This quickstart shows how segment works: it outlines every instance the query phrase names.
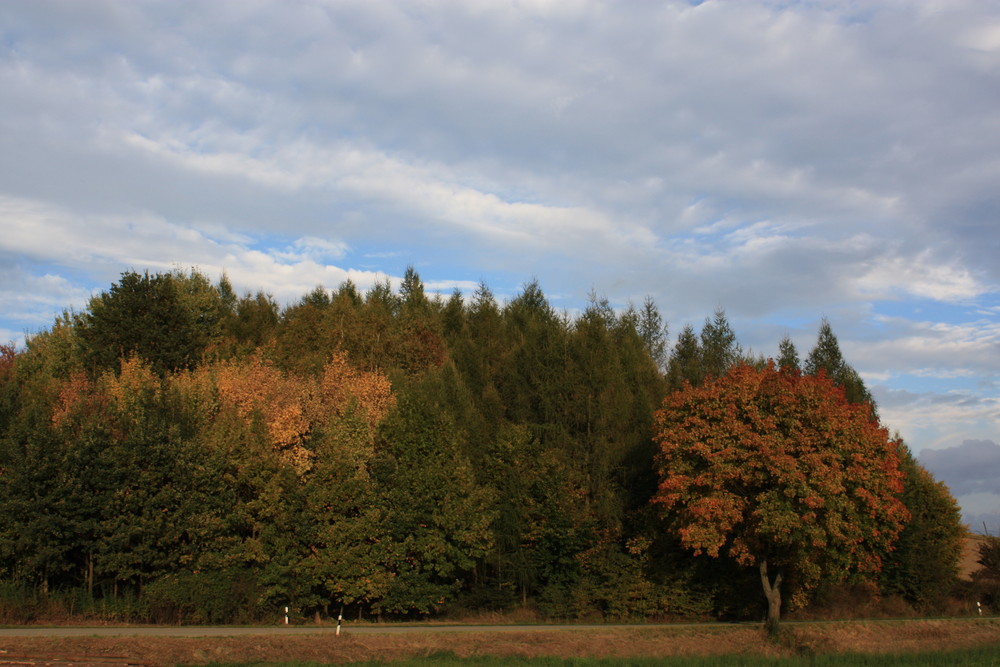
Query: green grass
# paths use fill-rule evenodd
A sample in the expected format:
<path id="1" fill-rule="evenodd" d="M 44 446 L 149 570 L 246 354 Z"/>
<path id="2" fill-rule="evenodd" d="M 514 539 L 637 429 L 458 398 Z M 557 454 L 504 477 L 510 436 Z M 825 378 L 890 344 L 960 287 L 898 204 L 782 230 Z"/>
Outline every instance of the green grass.
<path id="1" fill-rule="evenodd" d="M 879 655 L 869 654 L 833 654 L 784 658 L 770 658 L 755 656 L 681 657 L 647 658 L 558 658 L 552 657 L 526 658 L 486 656 L 461 659 L 450 652 L 441 652 L 423 657 L 398 661 L 369 661 L 348 663 L 354 667 L 500 667 L 508 665 L 530 667 L 655 667 L 665 665 L 672 667 L 794 667 L 802 666 L 817 667 L 966 667 L 1000 667 L 1000 646 L 941 652 Z M 245 665 L 276 667 L 314 667 L 323 663 L 239 663 Z M 237 667 L 232 663 L 214 663 L 215 667 Z"/>

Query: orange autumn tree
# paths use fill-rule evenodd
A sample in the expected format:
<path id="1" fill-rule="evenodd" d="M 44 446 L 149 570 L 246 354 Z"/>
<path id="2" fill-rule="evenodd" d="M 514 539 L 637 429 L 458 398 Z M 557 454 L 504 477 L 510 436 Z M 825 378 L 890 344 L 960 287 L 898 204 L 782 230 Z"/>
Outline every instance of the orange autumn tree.
<path id="1" fill-rule="evenodd" d="M 783 585 L 789 585 L 794 599 L 821 581 L 840 581 L 854 573 L 876 573 L 909 516 L 900 499 L 902 480 L 896 443 L 872 417 L 867 405 L 847 402 L 843 391 L 823 374 L 812 376 L 776 369 L 772 361 L 762 370 L 743 364 L 695 389 L 688 385 L 667 397 L 655 417 L 660 485 L 653 499 L 685 545 L 699 555 L 730 558 L 743 567 L 757 566 L 768 606 L 768 629 L 775 632 L 780 616 Z"/>
<path id="2" fill-rule="evenodd" d="M 376 429 L 397 402 L 389 380 L 383 373 L 374 371 L 360 371 L 349 363 L 347 355 L 344 351 L 335 351 L 324 367 L 322 378 L 320 383 L 323 404 L 341 416 L 350 406 L 360 410 L 364 417 L 368 430 L 369 441 L 373 440 Z"/>
<path id="3" fill-rule="evenodd" d="M 200 369 L 193 374 L 178 375 L 176 380 L 193 399 L 206 403 L 204 383 L 214 381 L 221 402 L 235 408 L 240 416 L 250 424 L 257 415 L 262 416 L 272 448 L 301 475 L 307 473 L 313 466 L 316 454 L 310 444 L 311 436 L 317 424 L 326 423 L 332 416 L 342 416 L 349 410 L 356 410 L 366 427 L 367 451 L 357 454 L 364 459 L 370 458 L 376 429 L 395 405 L 395 397 L 388 379 L 383 373 L 359 371 L 349 363 L 346 353 L 337 350 L 323 368 L 323 374 L 318 380 L 312 376 L 283 371 L 258 354 L 241 361 L 226 361 Z"/>
<path id="4" fill-rule="evenodd" d="M 315 384 L 312 380 L 286 374 L 258 354 L 246 360 L 221 362 L 214 370 L 220 400 L 225 404 L 235 407 L 239 415 L 250 424 L 258 413 L 263 418 L 271 445 L 298 474 L 305 474 L 312 467 L 314 454 L 305 446 L 312 425 L 310 417 L 315 411 L 316 396 Z"/>

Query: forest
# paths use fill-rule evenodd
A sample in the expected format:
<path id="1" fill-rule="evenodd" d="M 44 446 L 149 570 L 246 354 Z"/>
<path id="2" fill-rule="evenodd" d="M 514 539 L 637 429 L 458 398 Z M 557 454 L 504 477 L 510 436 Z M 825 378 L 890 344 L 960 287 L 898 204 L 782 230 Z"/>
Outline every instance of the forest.
<path id="1" fill-rule="evenodd" d="M 879 422 L 876 404 L 824 319 L 815 346 L 803 359 L 787 336 L 770 359 L 742 348 L 722 309 L 671 337 L 654 300 L 617 311 L 596 294 L 576 316 L 555 310 L 534 280 L 501 304 L 484 283 L 473 294 L 429 295 L 416 271 L 410 267 L 396 290 L 386 280 L 363 293 L 349 281 L 329 290 L 320 286 L 285 308 L 264 292 L 237 295 L 225 275 L 215 283 L 196 269 L 153 274 L 128 271 L 79 312 L 64 312 L 48 329 L 28 336 L 24 346 L 0 345 L 0 621 L 23 621 L 54 613 L 121 621 L 225 623 L 275 620 L 287 605 L 295 619 L 346 618 L 385 619 L 518 610 L 553 619 L 762 619 L 776 601 L 760 585 L 788 590 L 776 603 L 788 612 L 831 607 L 839 599 L 913 614 L 983 593 L 956 579 L 964 531 L 955 500 Z M 824 468 L 829 494 L 807 488 L 801 461 Z M 869 503 L 861 514 L 840 505 L 846 496 Z M 791 441 L 810 443 L 807 450 L 781 450 Z M 706 441 L 724 443 L 719 453 L 704 453 Z M 724 455 L 730 468 L 704 468 Z M 838 444 L 854 464 L 840 464 Z"/>

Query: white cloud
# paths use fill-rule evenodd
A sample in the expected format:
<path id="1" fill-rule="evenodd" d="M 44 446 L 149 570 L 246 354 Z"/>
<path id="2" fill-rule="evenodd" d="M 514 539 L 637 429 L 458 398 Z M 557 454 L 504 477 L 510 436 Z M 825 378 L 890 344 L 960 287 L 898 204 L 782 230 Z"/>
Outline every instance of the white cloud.
<path id="1" fill-rule="evenodd" d="M 23 343 L 25 335 L 51 327 L 56 316 L 64 311 L 82 307 L 90 297 L 89 291 L 60 276 L 49 273 L 35 275 L 19 266 L 14 260 L 4 263 L 4 268 L 0 270 L 0 312 L 4 313 L 8 321 L 15 321 L 21 324 L 20 330 L 4 327 L 0 329 L 0 342 L 14 341 L 19 345 Z"/>
<path id="2" fill-rule="evenodd" d="M 1000 359 L 995 352 L 1000 346 L 1000 322 L 988 318 L 962 322 L 913 321 L 897 317 L 880 317 L 876 318 L 886 335 L 877 340 L 864 340 L 848 347 L 850 354 L 862 364 L 875 370 L 897 369 L 901 372 L 924 377 L 950 378 L 963 377 L 1000 378 Z"/>
<path id="3" fill-rule="evenodd" d="M 990 395 L 986 396 L 969 391 L 931 392 L 917 393 L 899 389 L 889 389 L 884 386 L 873 386 L 872 391 L 878 403 L 881 420 L 892 430 L 899 432 L 915 452 L 919 453 L 926 448 L 936 449 L 947 448 L 970 438 L 991 438 L 1000 432 L 1000 398 Z"/>
<path id="4" fill-rule="evenodd" d="M 158 141 L 131 133 L 123 142 L 181 167 L 215 175 L 235 176 L 262 186 L 293 192 L 314 189 L 348 194 L 353 198 L 379 202 L 379 206 L 421 217 L 427 225 L 441 227 L 441 233 L 470 237 L 478 243 L 500 243 L 509 247 L 529 247 L 535 252 L 547 251 L 588 253 L 596 246 L 604 253 L 617 246 L 624 250 L 656 243 L 653 233 L 625 218 L 615 219 L 599 211 L 572 205 L 545 205 L 522 201 L 510 201 L 498 194 L 467 184 L 468 179 L 446 165 L 425 161 L 417 163 L 377 150 L 348 143 L 326 145 L 297 142 L 287 146 L 245 145 L 246 152 L 210 152 L 191 150 L 191 141 Z M 230 143 L 226 137 L 217 137 L 219 145 Z"/>
<path id="5" fill-rule="evenodd" d="M 195 9 L 174 2 L 2 5 L 0 70 L 0 256 L 17 263 L 18 279 L 0 284 L 0 296 L 21 319 L 0 324 L 13 332 L 110 285 L 123 270 L 197 265 L 213 277 L 226 270 L 239 289 L 272 291 L 280 300 L 295 300 L 319 283 L 332 287 L 348 276 L 362 288 L 410 263 L 420 266 L 430 289 L 468 288 L 485 277 L 497 293 L 510 293 L 531 277 L 573 309 L 593 287 L 616 303 L 653 293 L 675 331 L 722 305 L 754 348 L 772 350 L 786 328 L 809 347 L 820 315 L 831 316 L 848 360 L 886 389 L 883 412 L 930 444 L 997 435 L 999 228 L 1000 86 L 996 85 L 999 7 L 995 1 L 742 3 L 477 2 L 279 3 L 219 1 Z"/>
<path id="6" fill-rule="evenodd" d="M 862 293 L 867 293 L 876 298 L 889 299 L 900 293 L 944 302 L 967 301 L 984 293 L 996 291 L 996 286 L 985 285 L 974 277 L 970 269 L 955 262 L 943 263 L 935 261 L 930 250 L 913 255 L 878 257 L 872 261 L 866 272 L 855 279 L 857 287 Z"/>
<path id="7" fill-rule="evenodd" d="M 301 250 L 309 256 L 319 258 L 342 259 L 348 251 L 348 247 L 346 243 L 338 241 L 331 241 L 315 237 L 309 236 L 297 239 L 294 243 L 295 247 Z"/>
<path id="8" fill-rule="evenodd" d="M 196 267 L 215 280 L 225 272 L 238 290 L 253 291 L 263 288 L 282 302 L 295 301 L 320 283 L 332 287 L 350 279 L 363 289 L 370 287 L 380 276 L 379 272 L 348 269 L 324 263 L 325 258 L 338 259 L 346 250 L 344 243 L 311 237 L 298 238 L 286 249 L 256 250 L 231 239 L 217 240 L 197 230 L 168 222 L 149 215 L 129 219 L 112 217 L 88 216 L 83 219 L 57 207 L 29 201 L 0 197 L 0 224 L 7 232 L 0 247 L 2 253 L 58 264 L 61 268 L 95 277 L 98 283 L 78 284 L 57 275 L 21 276 L 17 288 L 0 290 L 0 305 L 6 306 L 6 312 L 16 315 L 19 302 L 33 307 L 31 321 L 39 328 L 51 324 L 53 315 L 68 307 L 82 309 L 93 291 L 106 288 L 125 270 L 169 271 L 175 268 Z"/>

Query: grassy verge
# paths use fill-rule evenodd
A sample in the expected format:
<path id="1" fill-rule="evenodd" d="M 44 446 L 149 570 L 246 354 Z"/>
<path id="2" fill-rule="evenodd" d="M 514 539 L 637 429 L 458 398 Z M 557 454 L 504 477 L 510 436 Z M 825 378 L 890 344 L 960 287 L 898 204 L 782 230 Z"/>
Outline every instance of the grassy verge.
<path id="1" fill-rule="evenodd" d="M 406 632 L 356 633 L 349 630 L 341 637 L 330 632 L 289 634 L 273 628 L 250 634 L 186 637 L 145 635 L 125 636 L 59 636 L 58 629 L 45 636 L 5 636 L 0 642 L 0 649 L 9 656 L 127 656 L 138 662 L 167 665 L 428 665 L 575 665 L 586 666 L 619 665 L 994 665 L 1000 666 L 1000 618 L 895 622 L 850 622 L 798 623 L 785 627 L 777 639 L 769 639 L 759 626 L 739 625 L 628 627 L 578 627 L 538 628 L 492 632 L 486 629 L 459 632 L 429 627 Z"/>
<path id="2" fill-rule="evenodd" d="M 1000 649 L 994 647 L 976 648 L 928 653 L 874 654 L 851 653 L 773 658 L 758 656 L 672 657 L 648 658 L 579 658 L 488 656 L 461 658 L 447 651 L 421 657 L 396 661 L 369 661 L 348 663 L 354 667 L 501 667 L 512 665 L 528 667 L 656 667 L 665 665 L 671 667 L 799 667 L 949 667 L 960 666 L 983 667 L 1000 665 Z M 315 667 L 326 663 L 212 663 L 215 667 L 260 666 L 265 664 L 269 667 Z"/>

